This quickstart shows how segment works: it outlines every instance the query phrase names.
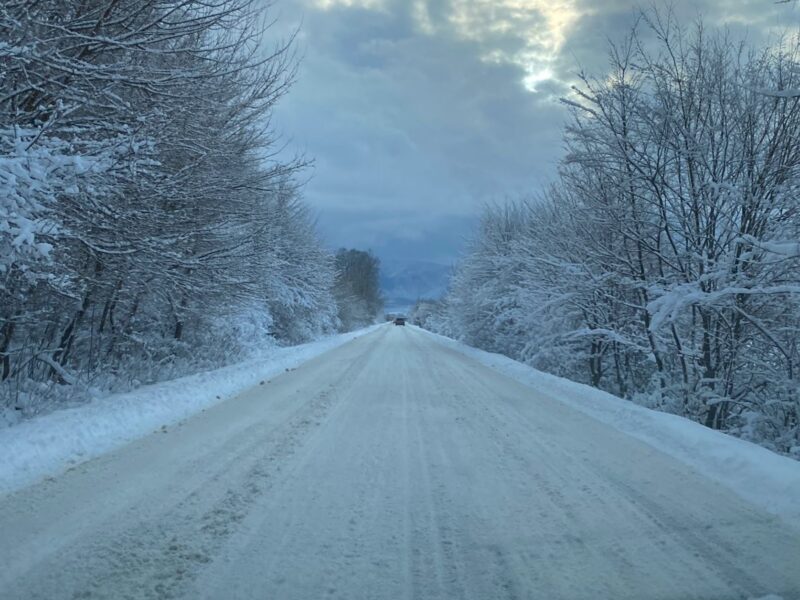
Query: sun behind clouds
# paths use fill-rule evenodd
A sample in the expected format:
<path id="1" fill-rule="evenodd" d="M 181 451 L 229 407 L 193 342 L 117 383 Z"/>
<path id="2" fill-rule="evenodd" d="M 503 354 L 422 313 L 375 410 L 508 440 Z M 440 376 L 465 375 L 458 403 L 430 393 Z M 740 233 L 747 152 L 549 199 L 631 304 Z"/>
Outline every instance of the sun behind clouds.
<path id="1" fill-rule="evenodd" d="M 554 71 L 551 67 L 560 54 L 571 31 L 582 16 L 590 12 L 573 0 L 451 0 L 448 20 L 460 36 L 477 41 L 485 48 L 482 59 L 490 62 L 516 64 L 525 71 L 524 83 L 526 87 L 533 91 L 538 83 L 554 78 Z"/>
<path id="2" fill-rule="evenodd" d="M 315 7 L 324 10 L 340 7 L 373 10 L 410 11 L 411 17 L 420 32 L 426 35 L 451 35 L 474 42 L 480 47 L 482 60 L 498 64 L 512 64 L 521 67 L 524 73 L 523 81 L 526 88 L 535 91 L 536 85 L 544 81 L 556 78 L 554 64 L 565 45 L 570 33 L 583 16 L 590 14 L 591 10 L 576 0 L 419 0 L 396 2 L 389 0 L 311 0 Z"/>

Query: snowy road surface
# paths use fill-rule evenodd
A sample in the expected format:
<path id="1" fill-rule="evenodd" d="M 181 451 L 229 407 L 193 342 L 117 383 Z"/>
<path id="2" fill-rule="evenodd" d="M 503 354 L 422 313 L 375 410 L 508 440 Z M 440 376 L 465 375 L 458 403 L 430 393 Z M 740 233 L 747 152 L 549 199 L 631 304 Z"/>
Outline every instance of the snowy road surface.
<path id="1" fill-rule="evenodd" d="M 697 599 L 748 598 L 775 594 L 787 599 L 800 598 L 800 534 L 675 460 L 461 355 L 414 328 L 385 326 L 165 431 L 160 431 L 42 483 L 0 498 L 0 599 L 62 598 L 371 599 L 631 598 Z"/>

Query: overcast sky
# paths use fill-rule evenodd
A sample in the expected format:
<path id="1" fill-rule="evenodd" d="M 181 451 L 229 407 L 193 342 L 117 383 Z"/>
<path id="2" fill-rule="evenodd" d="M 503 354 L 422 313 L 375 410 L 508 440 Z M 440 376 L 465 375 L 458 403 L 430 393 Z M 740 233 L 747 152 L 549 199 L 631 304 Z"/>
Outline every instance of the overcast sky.
<path id="1" fill-rule="evenodd" d="M 620 39 L 633 24 L 637 3 L 620 0 L 276 0 L 270 14 L 280 20 L 276 32 L 300 26 L 297 50 L 302 57 L 296 84 L 277 109 L 274 122 L 291 145 L 316 161 L 304 194 L 318 215 L 323 238 L 331 245 L 373 249 L 382 259 L 419 259 L 450 263 L 457 255 L 483 203 L 534 193 L 553 178 L 562 152 L 561 133 L 565 112 L 557 100 L 566 93 L 579 67 L 599 76 L 606 69 L 606 39 Z M 678 0 L 672 5 L 685 23 L 702 14 L 708 23 L 723 24 L 754 41 L 798 25 L 800 8 L 767 0 Z"/>

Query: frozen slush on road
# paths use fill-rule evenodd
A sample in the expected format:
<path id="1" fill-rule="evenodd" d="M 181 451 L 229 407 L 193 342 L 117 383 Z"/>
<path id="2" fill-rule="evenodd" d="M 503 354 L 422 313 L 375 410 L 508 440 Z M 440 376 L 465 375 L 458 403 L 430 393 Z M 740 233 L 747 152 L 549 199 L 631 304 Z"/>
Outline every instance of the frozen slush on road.
<path id="1" fill-rule="evenodd" d="M 50 479 L 0 497 L 0 597 L 5 599 L 104 598 L 279 599 L 509 598 L 720 599 L 800 597 L 800 533 L 788 515 L 759 506 L 680 459 L 562 402 L 551 391 L 539 391 L 416 328 L 385 325 L 170 428 L 139 439 Z"/>

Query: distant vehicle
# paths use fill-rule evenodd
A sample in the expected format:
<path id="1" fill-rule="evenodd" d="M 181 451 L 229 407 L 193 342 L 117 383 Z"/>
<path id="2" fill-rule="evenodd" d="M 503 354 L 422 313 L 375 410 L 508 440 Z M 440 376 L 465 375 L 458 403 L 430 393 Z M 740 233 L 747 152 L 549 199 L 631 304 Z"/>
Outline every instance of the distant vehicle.
<path id="1" fill-rule="evenodd" d="M 407 320 L 403 317 L 396 317 L 394 320 L 394 325 L 399 326 L 404 326 Z"/>

